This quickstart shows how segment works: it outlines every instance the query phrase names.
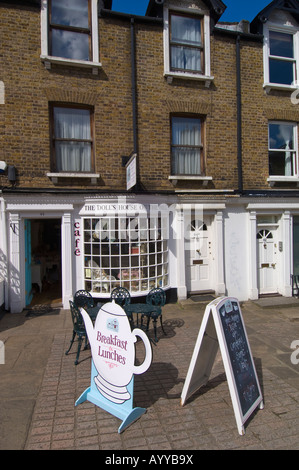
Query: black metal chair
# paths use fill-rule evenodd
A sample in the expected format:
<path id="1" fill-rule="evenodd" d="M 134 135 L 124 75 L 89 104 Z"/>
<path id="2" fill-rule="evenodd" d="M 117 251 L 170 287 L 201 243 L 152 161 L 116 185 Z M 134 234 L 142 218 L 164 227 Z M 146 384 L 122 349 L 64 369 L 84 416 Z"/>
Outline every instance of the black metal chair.
<path id="1" fill-rule="evenodd" d="M 78 346 L 75 364 L 76 366 L 78 363 L 79 357 L 83 340 L 85 339 L 85 345 L 84 350 L 87 349 L 88 343 L 88 339 L 83 318 L 79 310 L 79 309 L 74 302 L 70 301 L 69 300 L 70 305 L 70 309 L 73 323 L 73 333 L 69 349 L 65 352 L 66 356 L 69 352 L 74 342 L 76 335 L 78 336 Z"/>
<path id="2" fill-rule="evenodd" d="M 126 288 L 122 287 L 116 287 L 111 293 L 110 298 L 111 302 L 113 300 L 119 305 L 123 307 L 124 307 L 130 303 L 131 299 L 130 293 Z"/>
<path id="3" fill-rule="evenodd" d="M 299 295 L 299 275 L 291 275 L 292 285 L 292 296 L 294 297 L 298 297 Z"/>
<path id="4" fill-rule="evenodd" d="M 110 297 L 110 301 L 114 301 L 113 300 L 125 310 L 127 316 L 130 323 L 131 328 L 133 328 L 134 324 L 133 319 L 133 315 L 131 312 L 127 311 L 126 307 L 130 304 L 131 300 L 130 292 L 125 288 L 123 287 L 116 287 L 111 293 Z"/>
<path id="5" fill-rule="evenodd" d="M 150 320 L 152 320 L 154 325 L 154 330 L 155 340 L 157 343 L 157 333 L 156 329 L 157 319 L 160 318 L 160 322 L 163 333 L 166 335 L 166 333 L 163 327 L 162 318 L 162 308 L 166 302 L 166 295 L 163 289 L 159 288 L 153 288 L 147 295 L 146 300 L 146 304 L 154 307 L 150 313 L 143 313 L 141 319 L 141 326 L 143 322 L 143 317 L 146 316 L 147 318 L 147 325 L 146 330 L 148 330 Z"/>
<path id="6" fill-rule="evenodd" d="M 78 290 L 74 295 L 74 302 L 77 307 L 81 307 L 85 308 L 94 307 L 94 300 L 91 294 L 87 291 L 83 289 L 82 290 Z"/>

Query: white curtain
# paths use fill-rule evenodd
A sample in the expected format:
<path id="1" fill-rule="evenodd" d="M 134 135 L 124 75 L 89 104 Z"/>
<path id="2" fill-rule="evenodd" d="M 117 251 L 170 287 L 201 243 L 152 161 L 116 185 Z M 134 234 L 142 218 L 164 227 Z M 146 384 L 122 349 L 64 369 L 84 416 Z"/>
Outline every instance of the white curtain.
<path id="1" fill-rule="evenodd" d="M 182 69 L 187 70 L 202 71 L 201 56 L 201 50 L 189 46 L 202 47 L 201 32 L 201 20 L 173 15 L 171 19 L 171 41 L 182 45 L 172 45 L 171 50 L 171 64 L 172 68 Z"/>
<path id="2" fill-rule="evenodd" d="M 91 171 L 91 142 L 84 142 L 84 140 L 91 141 L 90 124 L 90 114 L 89 110 L 66 108 L 55 108 L 54 111 L 55 133 L 56 166 L 58 171 L 81 172 L 87 172 Z M 73 139 L 77 141 L 70 141 Z"/>
<path id="3" fill-rule="evenodd" d="M 201 148 L 195 148 L 201 146 L 201 123 L 199 119 L 173 118 L 172 125 L 173 160 L 173 173 L 179 175 L 201 175 L 201 164 L 200 160 Z M 189 146 L 195 147 L 191 149 Z"/>
<path id="4" fill-rule="evenodd" d="M 282 139 L 285 141 L 285 166 L 284 164 L 285 170 L 285 176 L 292 176 L 292 158 L 293 152 L 288 150 L 292 150 L 293 144 L 292 146 L 293 140 L 293 126 L 291 125 L 280 125 L 279 128 Z"/>

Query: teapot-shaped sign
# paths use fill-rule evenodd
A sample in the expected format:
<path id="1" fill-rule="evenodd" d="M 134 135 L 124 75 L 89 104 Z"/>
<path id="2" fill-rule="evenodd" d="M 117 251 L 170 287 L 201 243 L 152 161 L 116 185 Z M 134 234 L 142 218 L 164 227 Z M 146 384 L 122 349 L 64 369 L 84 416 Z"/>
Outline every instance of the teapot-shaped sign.
<path id="1" fill-rule="evenodd" d="M 150 342 L 145 332 L 137 328 L 132 331 L 126 314 L 122 307 L 117 304 L 113 301 L 103 305 L 98 314 L 94 325 L 85 310 L 81 308 L 81 313 L 83 317 L 92 353 L 92 358 L 98 375 L 94 377 L 95 384 L 99 392 L 108 400 L 116 404 L 121 404 L 130 399 L 131 395 L 127 388 L 134 374 L 142 374 L 149 368 L 152 358 L 152 352 Z M 135 343 L 138 335 L 141 338 L 145 347 L 145 358 L 143 363 L 139 366 L 135 366 Z"/>

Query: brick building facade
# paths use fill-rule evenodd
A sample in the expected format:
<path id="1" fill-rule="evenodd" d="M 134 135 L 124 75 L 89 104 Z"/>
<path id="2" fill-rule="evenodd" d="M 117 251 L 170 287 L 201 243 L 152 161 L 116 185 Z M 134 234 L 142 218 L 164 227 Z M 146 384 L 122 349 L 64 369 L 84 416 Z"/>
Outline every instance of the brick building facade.
<path id="1" fill-rule="evenodd" d="M 0 182 L 1 186 L 1 259 L 5 307 L 13 312 L 20 311 L 32 301 L 32 288 L 42 290 L 46 282 L 59 282 L 64 308 L 78 288 L 87 288 L 98 298 L 108 298 L 113 287 L 120 284 L 129 288 L 132 296 L 144 296 L 152 287 L 160 286 L 177 298 L 185 298 L 189 292 L 213 292 L 237 297 L 241 300 L 253 299 L 262 294 L 292 295 L 291 274 L 299 274 L 299 253 L 297 247 L 299 220 L 299 195 L 297 73 L 299 61 L 299 5 L 297 0 L 272 2 L 250 23 L 244 20 L 239 24 L 220 22 L 225 6 L 222 1 L 150 0 L 145 17 L 112 12 L 112 0 L 81 0 L 69 5 L 55 0 L 0 1 L 1 65 Z"/>

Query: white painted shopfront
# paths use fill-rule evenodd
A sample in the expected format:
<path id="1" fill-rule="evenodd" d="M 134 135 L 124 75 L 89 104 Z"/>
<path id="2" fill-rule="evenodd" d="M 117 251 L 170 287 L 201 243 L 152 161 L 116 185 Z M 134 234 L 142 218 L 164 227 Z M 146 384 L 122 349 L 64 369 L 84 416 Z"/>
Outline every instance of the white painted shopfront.
<path id="1" fill-rule="evenodd" d="M 185 299 L 190 292 L 213 292 L 217 295 L 229 295 L 241 300 L 256 299 L 262 294 L 292 295 L 291 276 L 299 265 L 297 245 L 299 218 L 299 203 L 294 200 L 260 199 L 231 197 L 209 200 L 203 198 L 153 195 L 106 195 L 92 196 L 43 194 L 35 195 L 5 194 L 1 201 L 1 274 L 5 281 L 4 291 L 5 308 L 13 312 L 21 312 L 30 302 L 30 286 L 36 283 L 41 290 L 46 276 L 57 276 L 61 283 L 61 293 L 63 308 L 69 308 L 69 301 L 77 289 L 87 289 L 97 298 L 109 298 L 111 290 L 118 285 L 126 286 L 133 296 L 145 296 L 151 288 L 158 286 L 176 293 L 179 299 Z"/>

